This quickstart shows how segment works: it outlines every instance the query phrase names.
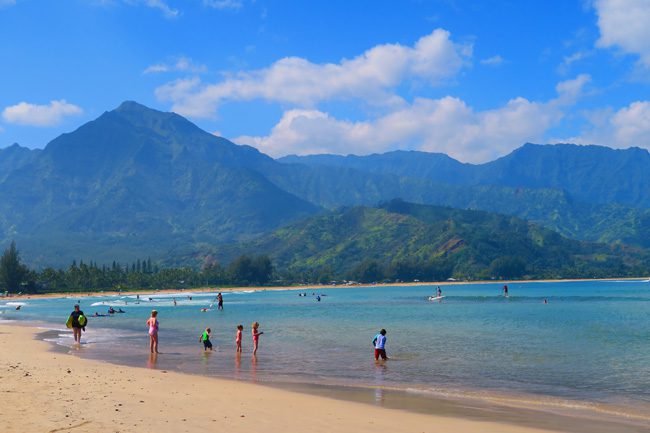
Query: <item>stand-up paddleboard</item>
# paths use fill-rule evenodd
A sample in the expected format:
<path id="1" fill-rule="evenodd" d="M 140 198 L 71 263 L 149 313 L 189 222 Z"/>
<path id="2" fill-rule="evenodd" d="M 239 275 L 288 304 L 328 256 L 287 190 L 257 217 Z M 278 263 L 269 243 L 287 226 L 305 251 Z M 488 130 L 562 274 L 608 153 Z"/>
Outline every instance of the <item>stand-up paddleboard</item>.
<path id="1" fill-rule="evenodd" d="M 436 301 L 441 300 L 446 297 L 444 296 L 429 296 L 428 299 L 430 301 Z"/>

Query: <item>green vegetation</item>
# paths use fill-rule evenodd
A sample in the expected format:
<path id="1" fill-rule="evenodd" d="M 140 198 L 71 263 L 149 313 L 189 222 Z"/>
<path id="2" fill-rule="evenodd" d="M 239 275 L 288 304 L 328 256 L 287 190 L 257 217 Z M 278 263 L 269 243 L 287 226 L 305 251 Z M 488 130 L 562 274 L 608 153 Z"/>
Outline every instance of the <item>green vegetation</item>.
<path id="1" fill-rule="evenodd" d="M 279 270 L 274 278 L 320 280 L 372 273 L 379 267 L 386 278 L 410 278 L 420 267 L 428 278 L 447 275 L 490 276 L 522 272 L 526 275 L 590 275 L 597 256 L 607 258 L 596 266 L 613 275 L 628 272 L 640 263 L 640 252 L 626 246 L 650 248 L 650 208 L 650 169 L 650 153 L 640 149 L 616 150 L 594 146 L 542 146 L 527 144 L 506 157 L 481 165 L 463 164 L 445 155 L 419 152 L 395 152 L 361 157 L 328 155 L 283 158 L 281 163 L 248 146 L 240 146 L 206 132 L 177 114 L 159 112 L 130 101 L 71 132 L 55 138 L 42 150 L 31 150 L 15 145 L 0 150 L 0 243 L 19 242 L 26 262 L 36 269 L 67 266 L 74 258 L 91 257 L 99 263 L 133 262 L 144 255 L 165 268 L 197 265 L 197 251 L 214 251 L 218 257 L 237 258 L 228 251 L 246 251 L 241 242 L 255 242 L 272 254 Z M 504 256 L 519 257 L 519 250 L 484 250 L 490 239 L 470 233 L 468 224 L 462 232 L 448 230 L 465 243 L 451 262 L 431 245 L 440 239 L 439 222 L 425 222 L 415 216 L 386 210 L 391 216 L 366 215 L 367 223 L 347 232 L 348 239 L 358 234 L 359 245 L 339 239 L 333 226 L 320 239 L 315 227 L 303 246 L 290 234 L 306 222 L 297 222 L 314 215 L 324 224 L 336 217 L 324 212 L 342 207 L 372 206 L 395 199 L 411 202 L 510 215 L 533 222 L 569 238 L 615 245 L 610 247 L 582 243 L 582 254 L 575 254 L 567 269 L 526 257 L 524 270 L 513 261 L 492 261 Z M 371 235 L 383 231 L 388 247 Z M 388 260 L 389 246 L 403 256 Z M 335 250 L 317 254 L 310 249 L 318 247 Z M 399 233 L 398 224 L 403 224 L 408 233 Z M 501 245 L 505 248 L 511 237 L 505 236 Z M 624 261 L 617 269 L 615 260 Z"/>
<path id="2" fill-rule="evenodd" d="M 224 258 L 250 251 L 270 255 L 284 281 L 324 282 L 346 279 L 364 282 L 400 279 L 404 281 L 416 279 L 427 281 L 443 280 L 452 277 L 460 279 L 614 277 L 647 275 L 650 271 L 649 254 L 644 250 L 588 243 L 568 239 L 550 230 L 514 217 L 479 211 L 471 211 L 408 203 L 396 199 L 378 208 L 360 207 L 346 208 L 310 218 L 277 230 L 254 241 L 212 252 Z"/>
<path id="3" fill-rule="evenodd" d="M 5 291 L 18 291 L 29 273 L 28 269 L 21 263 L 19 253 L 14 242 L 12 242 L 10 246 L 5 251 L 0 259 L 0 287 Z"/>
<path id="4" fill-rule="evenodd" d="M 149 259 L 135 261 L 126 267 L 116 262 L 109 266 L 80 262 L 59 270 L 48 267 L 39 272 L 28 271 L 21 263 L 14 243 L 8 248 L 1 262 L 0 275 L 12 291 L 37 292 L 57 292 L 128 289 L 177 289 L 215 285 L 278 285 L 302 283 L 328 283 L 349 280 L 367 283 L 386 281 L 441 281 L 452 277 L 465 280 L 490 279 L 580 278 L 641 276 L 650 274 L 650 254 L 644 250 L 574 241 L 543 227 L 512 217 L 480 211 L 471 211 L 410 203 L 394 200 L 377 208 L 363 207 L 345 208 L 322 215 L 310 217 L 252 241 L 217 248 L 211 247 L 186 259 L 189 266 L 160 268 Z"/>
<path id="5" fill-rule="evenodd" d="M 180 289 L 220 285 L 265 285 L 270 282 L 274 272 L 270 259 L 265 256 L 241 256 L 225 268 L 209 257 L 205 259 L 202 267 L 198 269 L 188 267 L 159 269 L 157 265 L 152 265 L 150 259 L 137 261 L 123 266 L 116 262 L 109 266 L 104 265 L 100 266 L 93 262 L 87 263 L 74 261 L 67 269 L 46 268 L 39 272 L 27 269 L 20 261 L 13 242 L 4 254 L 0 268 L 0 281 L 5 282 L 5 275 L 10 276 L 2 288 L 12 293 L 52 293 L 106 290 L 135 290 Z M 11 270 L 5 273 L 5 268 Z"/>

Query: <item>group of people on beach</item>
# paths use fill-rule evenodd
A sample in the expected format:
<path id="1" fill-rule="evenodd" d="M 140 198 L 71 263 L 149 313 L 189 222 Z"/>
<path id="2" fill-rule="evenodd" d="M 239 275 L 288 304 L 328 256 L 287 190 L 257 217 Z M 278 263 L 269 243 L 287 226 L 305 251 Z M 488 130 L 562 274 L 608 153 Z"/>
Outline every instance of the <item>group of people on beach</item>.
<path id="1" fill-rule="evenodd" d="M 80 343 L 82 331 L 85 331 L 87 320 L 80 308 L 79 304 L 76 304 L 73 311 L 68 318 L 68 325 L 72 328 L 75 343 Z M 153 354 L 158 354 L 158 339 L 159 328 L 158 311 L 154 309 L 146 322 L 148 329 L 148 333 L 150 340 L 150 352 Z M 381 329 L 379 333 L 373 338 L 372 342 L 375 360 L 388 360 L 385 348 L 387 330 Z M 251 333 L 253 344 L 253 350 L 252 355 L 256 356 L 259 344 L 259 337 L 265 333 L 259 330 L 260 325 L 259 322 L 253 322 L 251 326 Z M 211 328 L 207 327 L 199 337 L 199 342 L 203 343 L 204 351 L 213 350 L 213 345 L 211 341 Z M 242 353 L 243 325 L 239 324 L 236 328 L 235 343 L 236 349 L 236 353 Z M 219 299 L 220 306 L 223 308 L 222 299 Z"/>
<path id="2" fill-rule="evenodd" d="M 252 322 L 252 331 L 251 331 L 253 342 L 253 355 L 254 357 L 257 353 L 260 335 L 265 333 L 259 330 L 259 322 Z M 199 337 L 199 342 L 202 342 L 204 346 L 204 351 L 213 350 L 213 346 L 210 340 L 211 336 L 211 328 L 207 327 Z M 243 325 L 239 324 L 236 328 L 235 345 L 236 343 L 236 353 L 242 353 Z M 157 335 L 156 337 L 156 354 L 157 352 Z"/>
<path id="3" fill-rule="evenodd" d="M 148 332 L 150 339 L 150 353 L 158 353 L 158 341 L 159 323 L 157 310 L 152 310 L 151 315 L 146 323 L 148 327 Z M 253 322 L 251 328 L 251 332 L 253 343 L 253 355 L 254 357 L 257 353 L 259 342 L 259 336 L 265 333 L 259 330 L 260 322 Z M 204 347 L 204 351 L 213 350 L 213 346 L 211 340 L 211 328 L 207 327 L 199 337 L 199 342 L 202 342 Z M 236 353 L 242 353 L 243 325 L 239 324 L 236 328 L 235 345 L 236 343 Z"/>

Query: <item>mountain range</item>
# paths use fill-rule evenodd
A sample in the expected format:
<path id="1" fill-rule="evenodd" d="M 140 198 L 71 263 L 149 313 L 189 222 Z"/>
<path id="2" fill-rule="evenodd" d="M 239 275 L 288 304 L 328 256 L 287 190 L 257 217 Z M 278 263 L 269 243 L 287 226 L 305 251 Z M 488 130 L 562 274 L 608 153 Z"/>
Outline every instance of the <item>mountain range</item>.
<path id="1" fill-rule="evenodd" d="M 568 237 L 584 241 L 650 247 L 650 153 L 641 149 L 616 150 L 597 146 L 527 144 L 504 157 L 488 163 L 476 165 L 462 163 L 442 154 L 400 151 L 366 156 L 340 156 L 332 155 L 290 156 L 275 160 L 251 147 L 238 145 L 204 131 L 178 114 L 161 112 L 129 101 L 72 131 L 53 139 L 43 150 L 31 150 L 15 144 L 0 150 L 0 240 L 4 245 L 15 239 L 28 263 L 36 266 L 67 265 L 74 259 L 86 258 L 101 262 L 129 261 L 146 256 L 165 263 L 187 263 L 188 259 L 219 247 L 232 252 L 299 222 L 318 221 L 341 207 L 361 207 L 368 212 L 387 212 L 386 208 L 372 208 L 397 198 L 407 202 L 493 212 L 529 220 Z M 288 266 L 296 266 L 290 260 L 280 259 Z"/>

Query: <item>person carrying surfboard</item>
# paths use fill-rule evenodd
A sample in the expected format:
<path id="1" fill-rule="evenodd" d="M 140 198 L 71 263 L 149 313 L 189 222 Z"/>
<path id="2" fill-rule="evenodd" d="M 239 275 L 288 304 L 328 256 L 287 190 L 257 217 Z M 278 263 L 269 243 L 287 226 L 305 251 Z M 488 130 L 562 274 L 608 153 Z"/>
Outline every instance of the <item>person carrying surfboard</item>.
<path id="1" fill-rule="evenodd" d="M 70 315 L 66 324 L 67 328 L 72 328 L 73 332 L 74 339 L 76 343 L 80 343 L 82 331 L 85 331 L 85 327 L 87 323 L 87 319 L 83 312 L 80 309 L 80 305 L 76 304 L 73 311 Z"/>

